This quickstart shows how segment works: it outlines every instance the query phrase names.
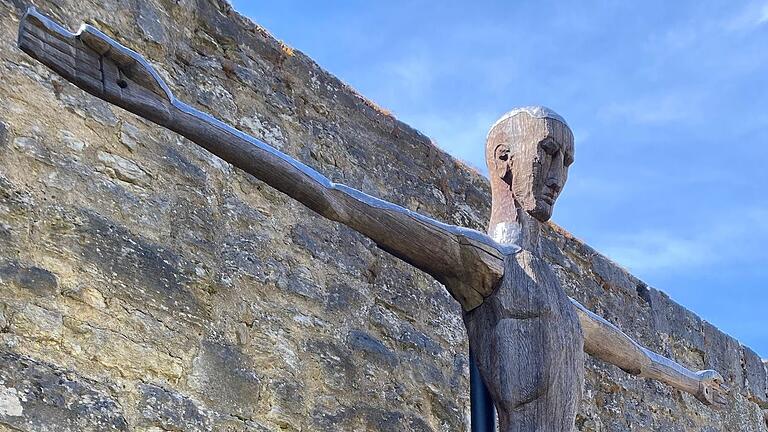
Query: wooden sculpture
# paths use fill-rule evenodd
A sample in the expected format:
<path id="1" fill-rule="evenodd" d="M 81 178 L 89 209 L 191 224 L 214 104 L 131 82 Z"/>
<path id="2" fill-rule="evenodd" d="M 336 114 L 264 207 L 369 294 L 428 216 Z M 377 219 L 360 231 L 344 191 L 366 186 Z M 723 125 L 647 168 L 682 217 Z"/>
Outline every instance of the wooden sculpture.
<path id="1" fill-rule="evenodd" d="M 718 373 L 710 370 L 694 372 L 639 345 L 613 325 L 566 296 L 553 271 L 541 257 L 538 238 L 539 224 L 548 220 L 574 158 L 574 138 L 564 119 L 544 107 L 519 108 L 503 116 L 491 129 L 485 146 L 493 196 L 489 234 L 449 225 L 327 179 L 313 169 L 262 142 L 176 99 L 155 70 L 139 55 L 86 24 L 75 35 L 31 8 L 20 22 L 18 47 L 85 91 L 180 134 L 214 154 L 295 199 L 325 218 L 344 224 L 372 239 L 381 249 L 435 277 L 462 306 L 471 351 L 498 412 L 501 431 L 571 431 L 583 386 L 584 352 L 615 365 L 629 373 L 655 379 L 692 394 L 706 405 L 725 405 L 727 389 Z"/>

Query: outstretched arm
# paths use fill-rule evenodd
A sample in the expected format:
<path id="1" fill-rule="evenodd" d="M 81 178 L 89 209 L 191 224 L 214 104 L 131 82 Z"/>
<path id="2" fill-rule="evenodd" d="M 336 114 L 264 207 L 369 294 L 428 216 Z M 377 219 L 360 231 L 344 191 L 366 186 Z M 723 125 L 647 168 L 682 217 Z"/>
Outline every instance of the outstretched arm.
<path id="1" fill-rule="evenodd" d="M 371 238 L 384 250 L 428 273 L 444 284 L 467 311 L 476 307 L 490 294 L 503 271 L 503 256 L 518 251 L 513 247 L 499 245 L 484 233 L 439 222 L 404 208 L 368 195 L 347 186 L 334 183 L 313 169 L 266 144 L 176 99 L 162 79 L 143 57 L 118 43 L 91 26 L 83 25 L 75 35 L 31 8 L 21 20 L 18 42 L 21 49 L 85 91 L 178 133 L 223 159 L 285 193 L 326 218 L 340 222 Z"/>
<path id="2" fill-rule="evenodd" d="M 587 353 L 602 360 L 615 365 L 631 374 L 661 381 L 677 389 L 690 393 L 705 404 L 721 407 L 726 404 L 725 396 L 729 390 L 719 373 L 713 370 L 707 370 L 694 372 L 671 360 L 647 349 L 639 344 L 624 333 L 617 327 L 589 310 L 575 300 L 571 299 L 576 309 L 584 336 L 584 348 Z"/>

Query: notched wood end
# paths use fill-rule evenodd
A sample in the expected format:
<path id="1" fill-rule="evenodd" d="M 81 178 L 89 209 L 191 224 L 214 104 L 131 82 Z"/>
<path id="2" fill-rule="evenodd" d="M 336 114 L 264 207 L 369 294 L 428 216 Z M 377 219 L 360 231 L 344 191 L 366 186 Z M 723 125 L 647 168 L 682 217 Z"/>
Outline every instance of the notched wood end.
<path id="1" fill-rule="evenodd" d="M 130 111 L 157 122 L 167 122 L 170 118 L 169 108 L 174 104 L 174 99 L 168 87 L 148 61 L 135 52 L 117 42 L 94 27 L 83 23 L 77 33 L 70 32 L 32 7 L 27 10 L 20 22 L 17 44 L 19 48 L 51 69 L 65 79 L 91 94 Z"/>

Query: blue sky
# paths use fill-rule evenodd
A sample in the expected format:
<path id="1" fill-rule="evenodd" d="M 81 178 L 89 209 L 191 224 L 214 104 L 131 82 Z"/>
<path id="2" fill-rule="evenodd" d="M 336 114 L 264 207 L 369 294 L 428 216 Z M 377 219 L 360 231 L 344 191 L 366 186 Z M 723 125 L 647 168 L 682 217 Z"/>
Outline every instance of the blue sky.
<path id="1" fill-rule="evenodd" d="M 323 67 L 401 119 L 434 139 L 440 147 L 486 174 L 482 147 L 488 127 L 504 112 L 516 106 L 534 104 L 548 105 L 567 119 L 576 136 L 576 159 L 553 219 L 569 231 L 761 354 L 768 358 L 768 166 L 768 1 L 531 2 L 429 2 L 423 1 L 341 2 L 290 1 L 254 2 L 235 0 L 233 5 L 289 45 L 306 53 Z"/>

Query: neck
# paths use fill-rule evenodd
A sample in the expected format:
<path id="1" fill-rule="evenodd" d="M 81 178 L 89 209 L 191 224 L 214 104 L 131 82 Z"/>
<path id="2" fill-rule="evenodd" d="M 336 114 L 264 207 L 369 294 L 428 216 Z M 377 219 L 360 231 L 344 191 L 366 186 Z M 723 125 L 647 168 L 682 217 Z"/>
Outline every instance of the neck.
<path id="1" fill-rule="evenodd" d="M 539 222 L 522 209 L 510 193 L 504 194 L 494 194 L 490 223 L 488 227 L 488 234 L 497 242 L 501 244 L 514 244 L 519 246 L 523 249 L 531 251 L 538 251 L 539 247 Z"/>

